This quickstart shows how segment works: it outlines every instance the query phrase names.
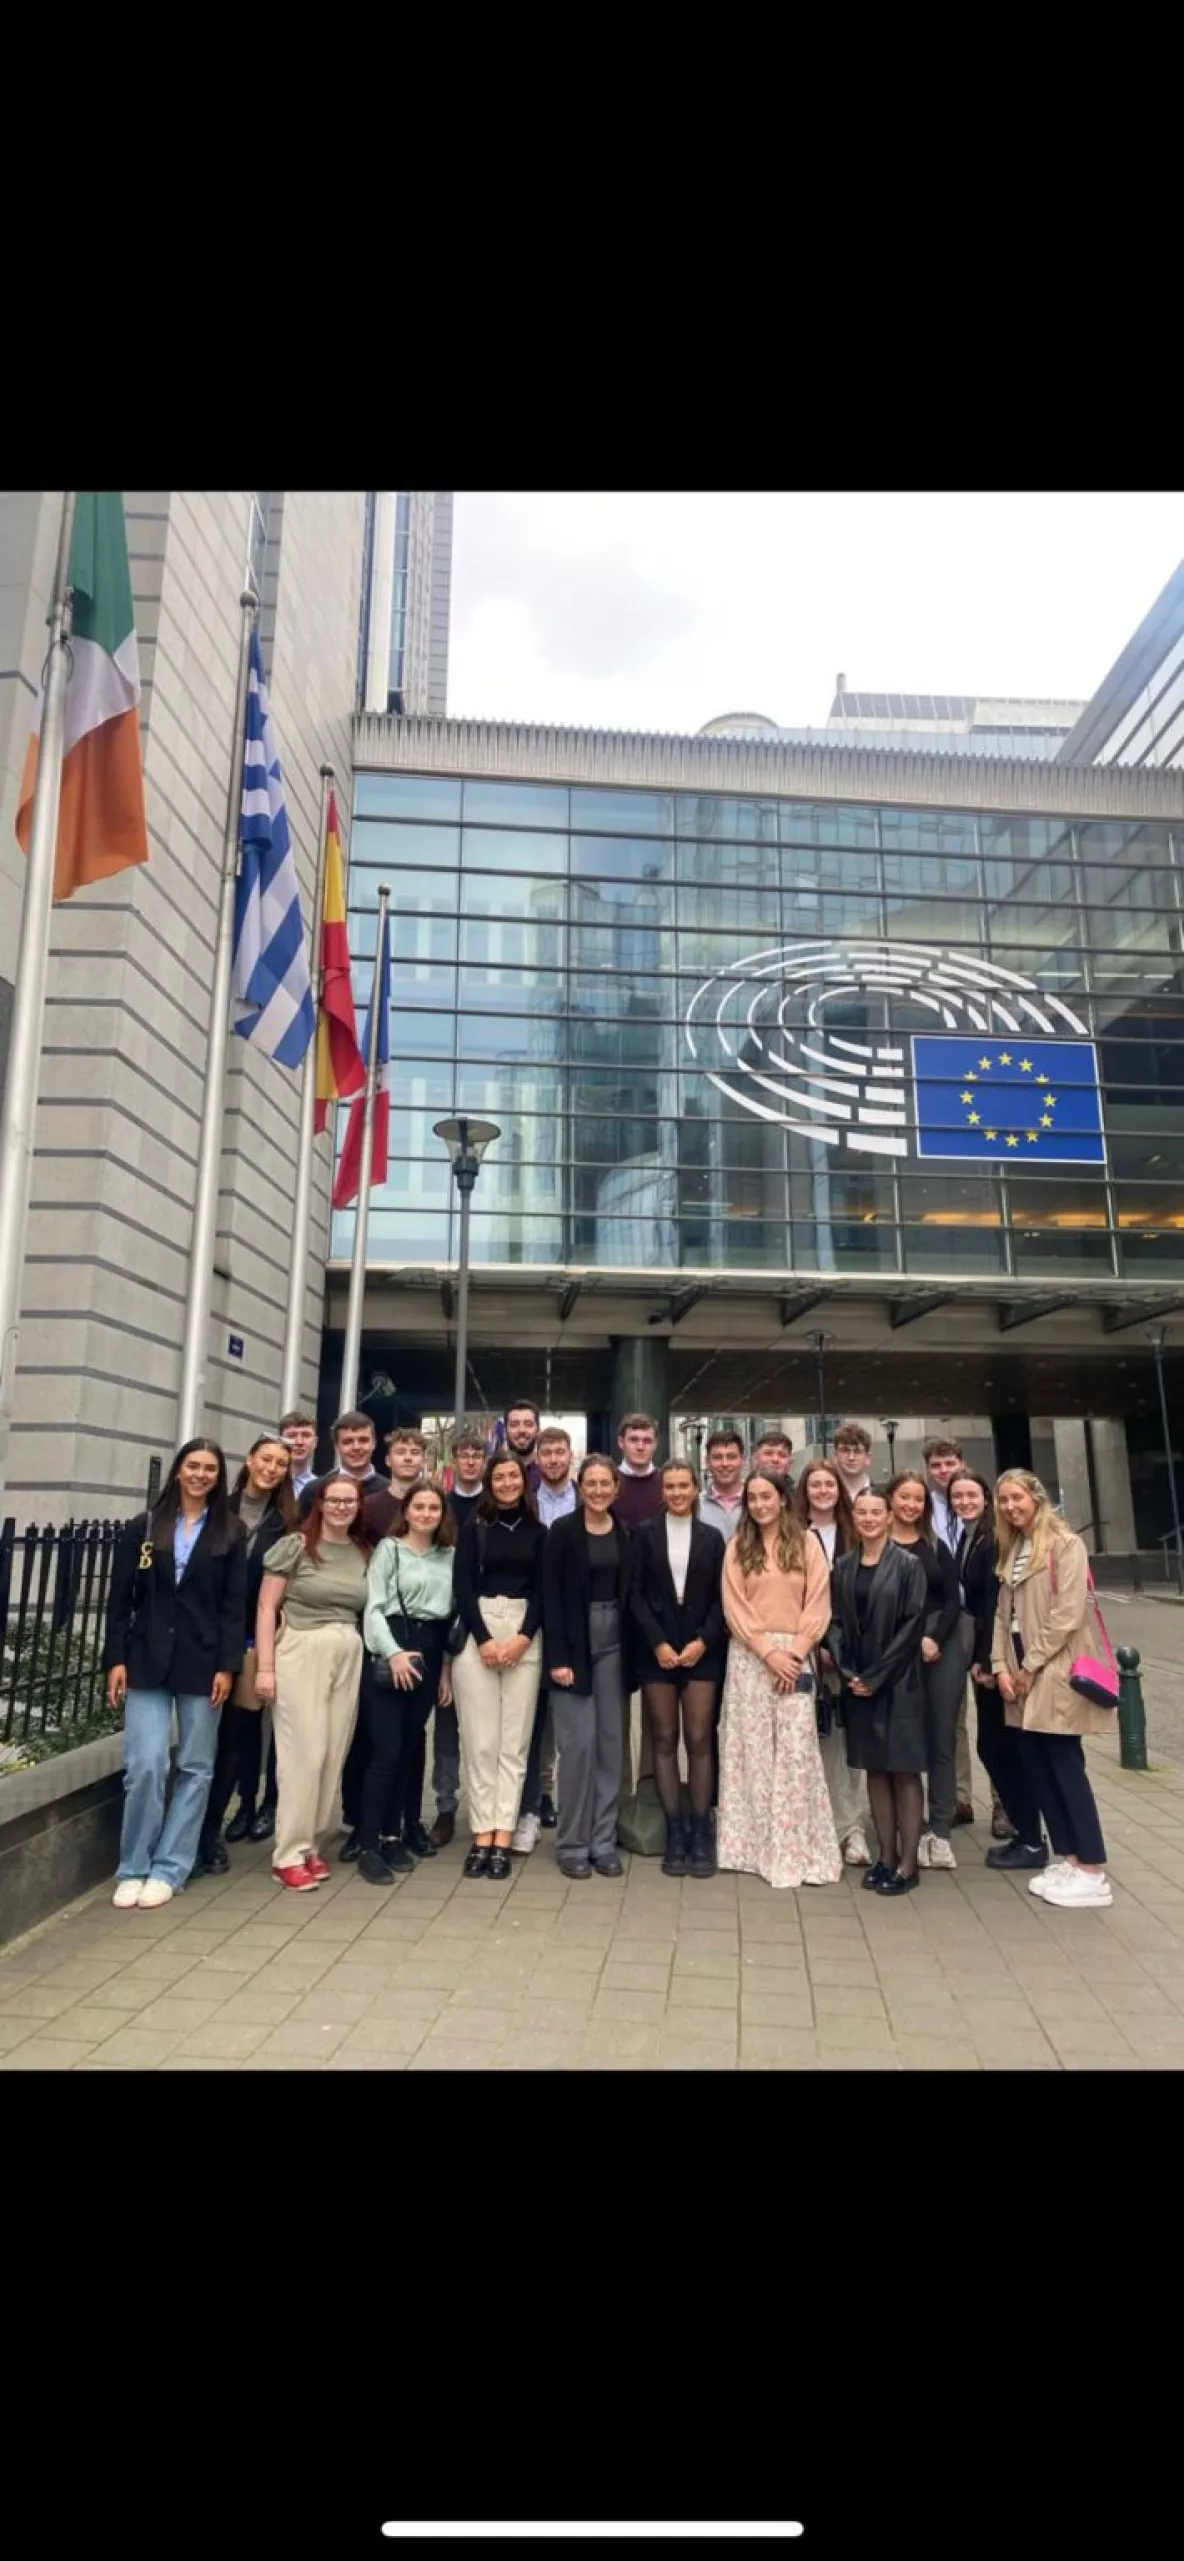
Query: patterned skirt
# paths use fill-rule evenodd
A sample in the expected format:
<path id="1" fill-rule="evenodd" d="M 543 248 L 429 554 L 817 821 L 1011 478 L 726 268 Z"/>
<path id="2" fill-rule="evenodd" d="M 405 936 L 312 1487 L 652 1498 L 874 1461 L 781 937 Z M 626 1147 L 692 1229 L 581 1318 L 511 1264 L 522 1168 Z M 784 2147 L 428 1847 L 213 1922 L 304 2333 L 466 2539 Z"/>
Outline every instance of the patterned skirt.
<path id="1" fill-rule="evenodd" d="M 756 1652 L 735 1639 L 730 1646 L 720 1733 L 720 1773 L 717 1851 L 719 1869 L 755 1874 L 775 1888 L 840 1882 L 842 1863 L 819 1746 L 814 1694 L 780 1690 Z M 773 1642 L 787 1647 L 792 1639 L 780 1633 Z"/>

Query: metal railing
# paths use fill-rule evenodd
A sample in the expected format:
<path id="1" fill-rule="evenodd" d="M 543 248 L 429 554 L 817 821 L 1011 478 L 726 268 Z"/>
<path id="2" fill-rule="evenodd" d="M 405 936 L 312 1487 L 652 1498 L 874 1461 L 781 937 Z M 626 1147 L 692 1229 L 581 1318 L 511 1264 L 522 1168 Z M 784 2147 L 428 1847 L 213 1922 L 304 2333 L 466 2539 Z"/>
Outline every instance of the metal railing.
<path id="1" fill-rule="evenodd" d="M 122 1524 L 113 1521 L 67 1523 L 62 1528 L 28 1526 L 18 1534 L 13 1516 L 0 1526 L 0 1743 L 10 1745 L 82 1724 L 102 1707 L 106 1695 L 101 1663 L 113 1546 Z"/>

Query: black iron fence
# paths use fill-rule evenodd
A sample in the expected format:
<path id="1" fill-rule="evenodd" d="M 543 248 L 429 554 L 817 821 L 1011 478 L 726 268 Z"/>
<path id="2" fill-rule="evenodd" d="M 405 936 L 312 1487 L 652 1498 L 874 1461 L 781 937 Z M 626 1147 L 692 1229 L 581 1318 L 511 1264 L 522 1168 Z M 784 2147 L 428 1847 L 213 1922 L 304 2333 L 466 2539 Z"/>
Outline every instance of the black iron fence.
<path id="1" fill-rule="evenodd" d="M 0 1743 L 10 1745 L 61 1733 L 84 1723 L 106 1703 L 101 1663 L 113 1546 L 122 1524 L 113 1521 L 68 1523 L 60 1528 L 29 1526 L 18 1532 L 12 1516 L 0 1528 Z"/>

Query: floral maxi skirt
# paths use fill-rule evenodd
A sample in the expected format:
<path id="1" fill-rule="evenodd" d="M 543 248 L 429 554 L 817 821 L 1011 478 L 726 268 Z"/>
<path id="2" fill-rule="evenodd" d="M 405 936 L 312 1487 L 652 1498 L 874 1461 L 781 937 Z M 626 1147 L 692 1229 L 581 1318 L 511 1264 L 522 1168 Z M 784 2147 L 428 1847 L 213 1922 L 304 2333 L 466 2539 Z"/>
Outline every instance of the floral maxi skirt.
<path id="1" fill-rule="evenodd" d="M 814 1694 L 780 1690 L 759 1656 L 744 1643 L 733 1640 L 729 1653 L 720 1732 L 720 1770 L 717 1854 L 719 1869 L 758 1875 L 775 1888 L 840 1882 L 842 1863 L 818 1741 Z M 789 1636 L 777 1635 L 775 1643 L 788 1647 Z"/>

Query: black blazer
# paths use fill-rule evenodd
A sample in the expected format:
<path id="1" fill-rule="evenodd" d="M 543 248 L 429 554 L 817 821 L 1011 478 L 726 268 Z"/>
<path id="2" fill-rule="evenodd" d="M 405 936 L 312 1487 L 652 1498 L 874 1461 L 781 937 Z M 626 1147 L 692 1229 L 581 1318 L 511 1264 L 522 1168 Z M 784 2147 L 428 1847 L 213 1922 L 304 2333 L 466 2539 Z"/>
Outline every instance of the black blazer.
<path id="1" fill-rule="evenodd" d="M 924 1710 L 920 1649 L 926 1626 L 929 1590 L 923 1568 L 913 1553 L 888 1540 L 872 1591 L 872 1605 L 865 1631 L 860 1631 L 855 1606 L 855 1577 L 860 1564 L 859 1545 L 836 1559 L 832 1571 L 833 1619 L 826 1642 L 845 1689 L 854 1676 L 868 1682 L 874 1704 L 885 1720 L 894 1706 L 909 1705 L 922 1717 Z"/>
<path id="2" fill-rule="evenodd" d="M 974 1619 L 974 1642 L 972 1660 L 990 1672 L 996 1607 L 999 1589 L 995 1560 L 993 1528 L 989 1516 L 984 1514 L 972 1529 L 960 1560 L 962 1586 L 967 1609 Z"/>
<path id="3" fill-rule="evenodd" d="M 546 1666 L 570 1666 L 575 1673 L 575 1692 L 586 1696 L 592 1689 L 590 1633 L 591 1596 L 589 1546 L 581 1507 L 557 1520 L 546 1533 L 542 1564 L 544 1648 Z M 635 1571 L 637 1539 L 618 1521 L 613 1522 L 618 1552 L 617 1602 L 619 1611 L 622 1680 L 626 1696 L 637 1686 L 633 1660 L 635 1645 L 630 1600 Z"/>
<path id="4" fill-rule="evenodd" d="M 630 1599 L 631 1612 L 639 1634 L 636 1681 L 669 1678 L 655 1660 L 658 1644 L 667 1643 L 677 1651 L 699 1638 L 708 1648 L 693 1677 L 721 1681 L 726 1661 L 727 1634 L 722 1601 L 722 1572 L 726 1549 L 720 1530 L 693 1517 L 684 1600 L 678 1601 L 669 1562 L 665 1512 L 633 1533 L 635 1567 Z"/>
<path id="5" fill-rule="evenodd" d="M 125 1664 L 130 1688 L 167 1690 L 173 1695 L 209 1696 L 217 1672 L 238 1672 L 244 1654 L 247 1565 L 245 1535 L 236 1519 L 228 1550 L 219 1557 L 210 1549 L 208 1525 L 202 1529 L 179 1584 L 175 1580 L 173 1552 L 152 1542 L 150 1562 L 140 1564 L 147 1533 L 143 1515 L 123 1530 L 114 1549 L 102 1669 Z"/>

